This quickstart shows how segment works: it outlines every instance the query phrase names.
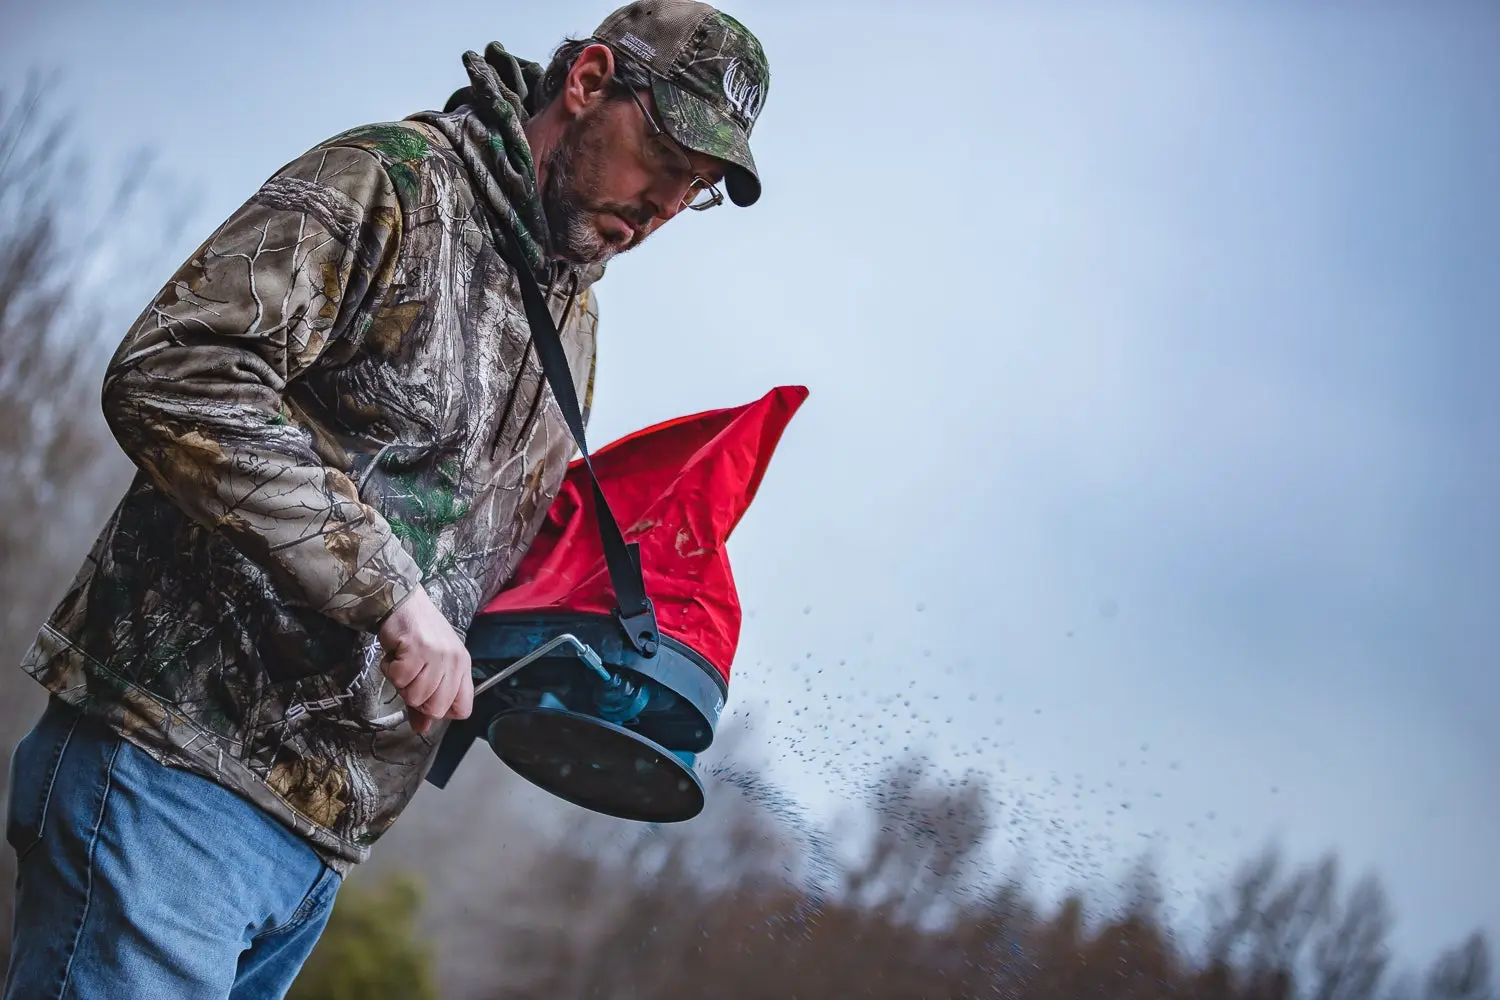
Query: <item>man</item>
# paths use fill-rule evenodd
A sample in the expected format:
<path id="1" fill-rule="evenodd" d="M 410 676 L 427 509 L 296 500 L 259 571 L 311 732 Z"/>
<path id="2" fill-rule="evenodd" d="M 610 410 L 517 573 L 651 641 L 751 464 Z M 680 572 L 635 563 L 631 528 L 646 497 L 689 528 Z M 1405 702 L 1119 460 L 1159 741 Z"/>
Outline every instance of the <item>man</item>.
<path id="1" fill-rule="evenodd" d="M 520 297 L 521 266 L 544 288 L 586 410 L 593 382 L 597 312 L 591 290 L 611 256 L 636 246 L 683 209 L 754 203 L 760 184 L 747 141 L 768 89 L 768 65 L 756 38 L 729 15 L 687 0 L 641 0 L 610 15 L 590 39 L 563 44 L 547 68 L 513 58 L 497 44 L 464 57 L 470 81 L 441 111 L 349 131 L 315 147 L 277 172 L 201 246 L 142 313 L 113 357 L 102 388 L 105 417 L 139 473 L 25 660 L 25 669 L 52 692 L 48 711 L 15 752 L 7 838 L 19 857 L 17 915 L 6 997 L 282 997 L 321 932 L 342 876 L 366 855 L 418 789 L 445 721 L 469 714 L 473 691 L 464 634 L 477 609 L 504 585 L 541 525 L 574 447 L 540 367 Z"/>

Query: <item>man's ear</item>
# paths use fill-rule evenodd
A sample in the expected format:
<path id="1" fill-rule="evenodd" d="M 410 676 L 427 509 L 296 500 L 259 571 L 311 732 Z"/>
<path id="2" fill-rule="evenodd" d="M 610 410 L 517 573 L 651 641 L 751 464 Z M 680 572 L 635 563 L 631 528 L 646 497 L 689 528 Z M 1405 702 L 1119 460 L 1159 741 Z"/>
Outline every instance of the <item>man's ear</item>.
<path id="1" fill-rule="evenodd" d="M 613 76 L 615 65 L 613 53 L 607 46 L 595 43 L 585 47 L 575 60 L 567 75 L 561 94 L 562 109 L 568 118 L 579 118 L 589 109 L 604 99 L 607 86 Z"/>

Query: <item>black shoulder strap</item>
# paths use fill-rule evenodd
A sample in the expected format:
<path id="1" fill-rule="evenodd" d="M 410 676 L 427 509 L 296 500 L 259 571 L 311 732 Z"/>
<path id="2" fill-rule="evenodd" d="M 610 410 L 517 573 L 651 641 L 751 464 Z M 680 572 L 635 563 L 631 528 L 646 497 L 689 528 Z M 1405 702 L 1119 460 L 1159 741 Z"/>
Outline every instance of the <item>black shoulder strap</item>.
<path id="1" fill-rule="evenodd" d="M 545 376 L 588 470 L 593 488 L 596 516 L 607 566 L 617 603 L 615 614 L 632 647 L 643 656 L 654 656 L 659 644 L 654 607 L 645 589 L 640 562 L 639 544 L 626 542 L 595 474 L 586 442 L 585 429 L 571 372 L 562 343 L 544 296 L 511 233 L 504 232 L 509 259 L 516 273 L 533 341 Z"/>

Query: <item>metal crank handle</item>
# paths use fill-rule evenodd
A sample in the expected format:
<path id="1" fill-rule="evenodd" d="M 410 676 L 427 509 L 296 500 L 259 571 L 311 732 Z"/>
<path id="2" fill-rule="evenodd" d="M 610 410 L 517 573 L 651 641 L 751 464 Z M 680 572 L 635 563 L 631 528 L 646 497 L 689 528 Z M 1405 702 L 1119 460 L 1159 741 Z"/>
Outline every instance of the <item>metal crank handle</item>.
<path id="1" fill-rule="evenodd" d="M 562 645 L 572 645 L 578 656 L 607 683 L 613 682 L 615 678 L 603 664 L 597 653 L 569 632 L 555 637 L 476 686 L 473 693 L 476 697 Z"/>

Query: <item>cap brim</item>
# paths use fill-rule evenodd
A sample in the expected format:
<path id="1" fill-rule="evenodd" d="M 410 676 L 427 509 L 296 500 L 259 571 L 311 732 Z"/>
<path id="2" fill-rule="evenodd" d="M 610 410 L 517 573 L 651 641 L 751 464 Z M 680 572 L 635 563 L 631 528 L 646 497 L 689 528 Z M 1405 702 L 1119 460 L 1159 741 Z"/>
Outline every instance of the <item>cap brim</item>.
<path id="1" fill-rule="evenodd" d="M 748 207 L 757 201 L 761 192 L 761 186 L 746 132 L 735 122 L 721 114 L 701 98 L 658 77 L 652 77 L 653 97 L 668 132 L 685 147 L 726 162 L 725 186 L 729 199 L 739 206 Z"/>

